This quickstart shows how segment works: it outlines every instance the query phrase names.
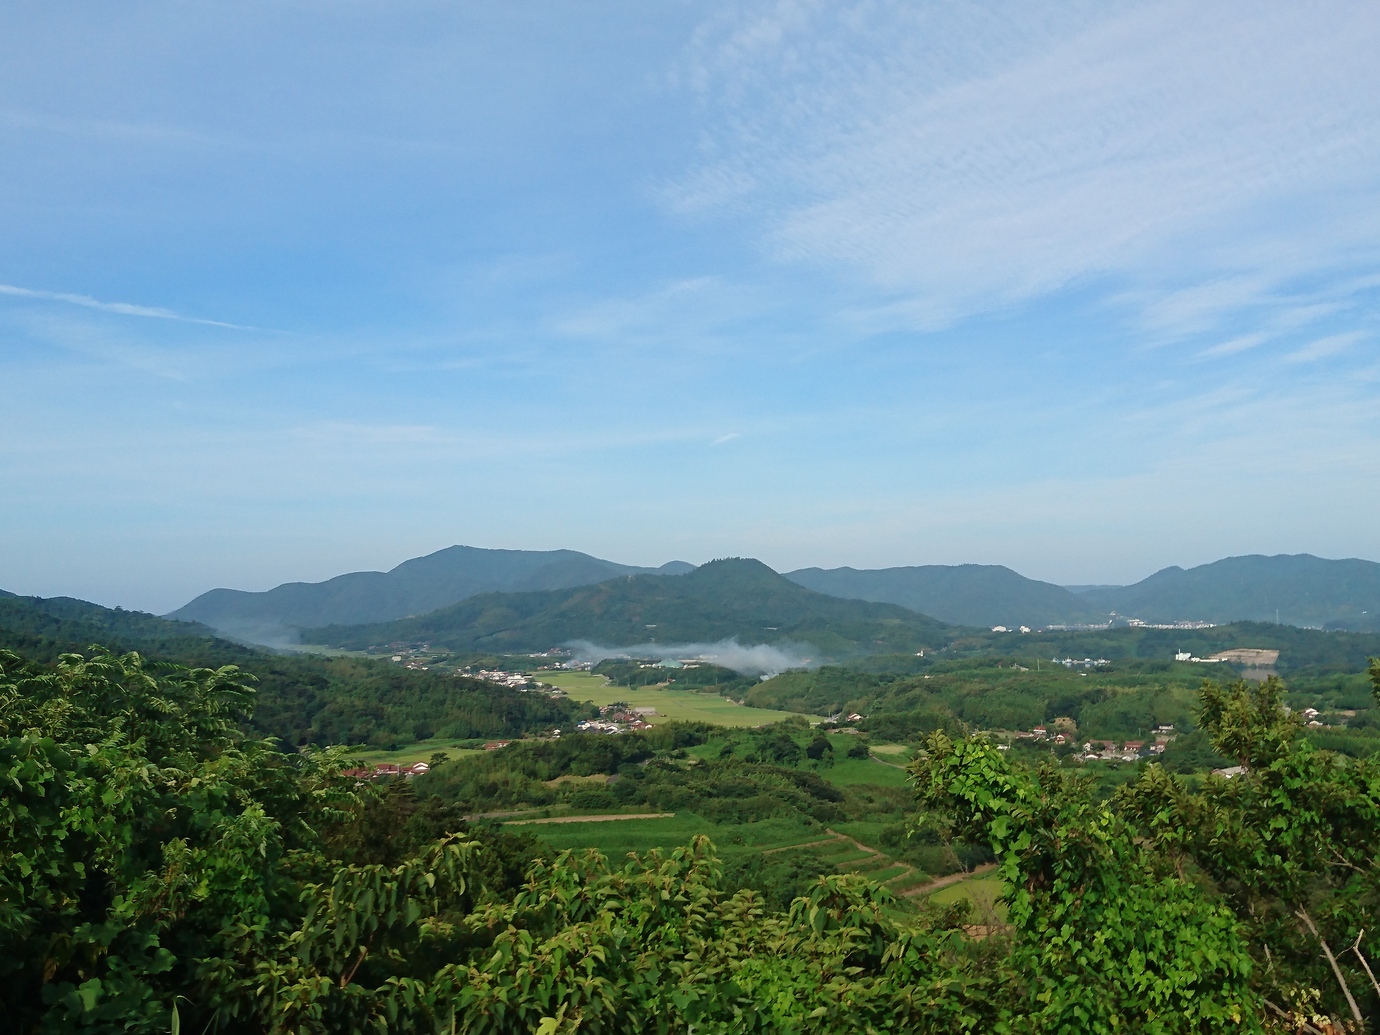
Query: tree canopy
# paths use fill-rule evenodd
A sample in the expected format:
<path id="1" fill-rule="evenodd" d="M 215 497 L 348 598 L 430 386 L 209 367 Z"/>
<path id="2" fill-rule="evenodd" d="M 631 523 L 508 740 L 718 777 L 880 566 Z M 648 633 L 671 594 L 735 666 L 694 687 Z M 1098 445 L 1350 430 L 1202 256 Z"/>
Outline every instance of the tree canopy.
<path id="1" fill-rule="evenodd" d="M 357 782 L 342 751 L 288 750 L 246 732 L 255 692 L 234 667 L 188 668 L 95 649 L 42 665 L 0 652 L 0 1025 L 17 1032 L 543 1032 L 1100 1032 L 1341 1031 L 1376 1015 L 1378 996 L 1366 970 L 1380 943 L 1373 926 L 1380 887 L 1380 765 L 1319 750 L 1300 737 L 1275 684 L 1203 687 L 1199 716 L 1216 749 L 1245 767 L 1234 779 L 1178 777 L 1155 766 L 1108 800 L 1068 769 L 1015 763 L 982 738 L 935 733 L 911 768 L 921 823 L 991 846 L 1007 888 L 1005 923 L 976 930 L 960 907 L 904 909 L 886 890 L 858 875 L 824 874 L 782 909 L 751 888 L 733 887 L 708 840 L 612 862 L 596 852 L 550 852 L 519 836 L 466 823 L 441 781 L 423 798 L 405 781 Z M 555 747 L 530 752 L 534 779 L 554 758 Z"/>

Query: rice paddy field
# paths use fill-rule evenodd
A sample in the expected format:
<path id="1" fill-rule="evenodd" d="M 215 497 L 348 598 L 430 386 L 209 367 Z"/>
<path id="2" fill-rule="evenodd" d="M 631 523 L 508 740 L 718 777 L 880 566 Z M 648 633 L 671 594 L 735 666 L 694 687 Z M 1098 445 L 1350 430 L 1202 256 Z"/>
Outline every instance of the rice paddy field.
<path id="1" fill-rule="evenodd" d="M 722 726 L 736 727 L 765 725 L 796 717 L 794 713 L 738 705 L 718 694 L 656 687 L 631 688 L 610 684 L 604 677 L 585 672 L 543 670 L 534 674 L 536 679 L 563 689 L 573 700 L 590 702 L 600 707 L 617 702 L 624 702 L 634 708 L 655 708 L 656 714 L 647 717 L 652 724 L 670 721 L 704 722 Z"/>

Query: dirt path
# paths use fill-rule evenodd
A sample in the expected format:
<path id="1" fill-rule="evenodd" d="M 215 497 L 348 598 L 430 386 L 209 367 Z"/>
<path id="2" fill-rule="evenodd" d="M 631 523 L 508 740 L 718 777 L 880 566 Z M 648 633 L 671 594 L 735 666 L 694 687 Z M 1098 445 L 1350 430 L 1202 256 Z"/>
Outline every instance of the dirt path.
<path id="1" fill-rule="evenodd" d="M 464 815 L 462 818 L 467 821 L 479 819 L 502 818 L 513 817 L 527 815 L 540 810 L 528 808 L 527 809 L 504 811 L 497 811 Z"/>
<path id="2" fill-rule="evenodd" d="M 763 850 L 760 854 L 764 855 L 813 847 L 834 843 L 844 839 L 837 835 L 819 840 L 777 847 Z"/>
<path id="3" fill-rule="evenodd" d="M 997 868 L 997 863 L 989 863 L 979 865 L 969 872 L 960 872 L 936 879 L 926 884 L 907 891 L 903 893 L 904 897 L 912 897 L 929 894 L 942 888 L 992 871 Z"/>
<path id="4" fill-rule="evenodd" d="M 884 765 L 905 770 L 908 767 L 904 764 L 900 764 L 888 761 L 876 755 L 870 755 L 869 758 L 873 761 L 878 762 Z"/>
<path id="5" fill-rule="evenodd" d="M 672 818 L 675 812 L 648 814 L 612 814 L 556 817 L 540 818 L 527 820 L 509 821 L 506 826 L 544 824 L 640 820 L 666 818 Z"/>
<path id="6" fill-rule="evenodd" d="M 882 859 L 905 868 L 902 872 L 882 882 L 884 885 L 911 877 L 915 872 L 914 868 L 848 836 L 826 827 L 826 832 L 831 836 L 823 839 L 762 850 L 762 855 L 834 844 L 846 844 L 874 859 Z"/>

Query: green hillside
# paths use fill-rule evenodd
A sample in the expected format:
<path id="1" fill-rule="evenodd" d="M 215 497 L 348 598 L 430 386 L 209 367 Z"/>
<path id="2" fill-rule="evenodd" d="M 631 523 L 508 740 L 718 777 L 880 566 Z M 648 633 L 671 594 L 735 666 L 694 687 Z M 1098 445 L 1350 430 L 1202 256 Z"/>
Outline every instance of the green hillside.
<path id="1" fill-rule="evenodd" d="M 481 593 L 550 590 L 597 583 L 621 575 L 641 573 L 680 574 L 693 568 L 685 562 L 671 562 L 657 569 L 623 565 L 571 550 L 542 551 L 494 550 L 455 546 L 404 562 L 387 572 L 368 571 L 345 574 L 320 583 L 287 583 L 262 593 L 217 588 L 199 596 L 168 617 L 204 623 L 224 634 L 251 642 L 275 645 L 297 642 L 298 629 L 323 625 L 379 622 L 433 611 Z"/>
<path id="2" fill-rule="evenodd" d="M 66 652 L 81 652 L 97 642 L 117 653 L 136 651 L 155 663 L 213 667 L 234 664 L 254 678 L 257 694 L 252 726 L 259 734 L 276 736 L 287 744 L 366 744 L 382 748 L 435 736 L 453 738 L 512 736 L 558 726 L 589 711 L 584 706 L 437 671 L 416 671 L 374 659 L 278 655 L 212 637 L 205 627 L 66 598 L 20 597 L 0 591 L 0 647 L 49 664 Z"/>
<path id="3" fill-rule="evenodd" d="M 1104 621 L 1106 616 L 1078 596 L 1059 586 L 1030 579 L 1000 565 L 965 564 L 912 566 L 865 570 L 844 567 L 832 569 L 807 568 L 787 573 L 785 577 L 815 591 L 844 598 L 893 603 L 952 624 L 989 627 L 999 625 L 1010 627 Z"/>
<path id="4" fill-rule="evenodd" d="M 147 613 L 107 608 L 74 598 L 22 597 L 0 590 L 0 645 L 40 660 L 51 661 L 61 653 L 81 649 L 97 642 L 119 652 L 135 650 L 160 657 L 194 660 L 203 665 L 238 663 L 254 654 L 248 648 L 217 638 L 213 630 L 200 623 L 170 620 Z"/>
<path id="5" fill-rule="evenodd" d="M 1178 567 L 1166 568 L 1131 586 L 1096 588 L 1077 595 L 1088 607 L 1157 622 L 1196 620 L 1224 623 L 1240 621 L 1275 622 L 1304 627 L 1331 628 L 1380 632 L 1380 563 L 1357 559 L 1331 560 L 1302 554 L 1269 556 L 1253 555 L 1228 558 L 1186 570 Z"/>
<path id="6" fill-rule="evenodd" d="M 361 649 L 396 642 L 424 642 L 454 650 L 540 650 L 582 639 L 610 646 L 700 643 L 736 638 L 743 644 L 805 643 L 830 656 L 884 652 L 912 652 L 946 643 L 954 632 L 942 623 L 895 605 L 838 599 L 800 587 L 756 560 L 730 559 L 711 562 L 684 576 L 670 578 L 642 575 L 620 578 L 592 586 L 538 593 L 482 595 L 424 616 L 386 623 L 352 627 L 336 626 L 305 631 L 304 638 L 311 642 Z"/>

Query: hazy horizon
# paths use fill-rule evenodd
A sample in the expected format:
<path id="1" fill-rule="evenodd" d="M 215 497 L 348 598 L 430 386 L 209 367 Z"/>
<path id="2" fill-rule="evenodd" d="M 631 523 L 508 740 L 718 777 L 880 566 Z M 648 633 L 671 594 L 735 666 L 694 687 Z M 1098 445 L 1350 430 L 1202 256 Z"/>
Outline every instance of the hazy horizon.
<path id="1" fill-rule="evenodd" d="M 753 555 L 774 568 L 986 563 L 1060 585 L 1133 583 L 1160 569 L 1255 553 L 1380 558 L 1380 9 L 1365 5 L 1017 4 L 599 3 L 457 8 L 367 1 L 343 6 L 249 3 L 225 9 L 150 2 L 72 9 L 17 4 L 0 15 L 0 365 L 1 589 L 166 613 L 212 587 L 255 589 L 389 567 L 456 543 L 515 549 L 574 549 L 630 565 Z"/>
<path id="2" fill-rule="evenodd" d="M 368 572 L 387 572 L 417 557 L 401 558 L 397 563 L 378 568 L 356 568 L 335 572 L 320 579 L 285 579 L 253 586 L 209 586 L 174 605 L 157 610 L 150 608 L 135 608 L 117 601 L 91 601 L 106 606 L 122 606 L 128 609 L 142 610 L 161 615 L 170 614 L 205 593 L 225 589 L 254 593 L 267 591 L 286 584 L 314 583 L 318 584 L 340 576 Z M 1043 579 L 1039 580 L 1077 592 L 1093 589 L 1110 589 L 1133 585 L 1173 565 L 1167 565 L 1144 573 L 1123 583 L 1083 583 L 1061 582 Z M 809 564 L 789 567 L 767 566 L 780 573 L 784 574 L 804 568 L 825 566 Z M 1319 558 L 1323 560 L 1360 560 L 1380 563 L 1367 558 Z M 617 557 L 603 557 L 599 559 L 621 563 L 628 563 Z M 701 564 L 722 558 L 711 557 L 694 563 L 697 568 Z M 655 564 L 636 565 L 640 567 L 655 568 L 666 561 Z M 983 562 L 954 562 L 958 564 L 979 564 Z M 1177 565 L 1181 568 L 1191 568 L 1197 565 Z M 1032 578 L 1026 573 L 1017 570 L 1017 574 Z M 488 548 L 479 549 L 515 549 L 506 547 Z M 918 565 L 897 565 L 897 567 L 922 566 Z M 835 565 L 827 567 L 850 567 L 846 565 Z M 684 560 L 684 558 L 668 558 L 667 560 Z M 449 544 L 455 546 L 472 544 Z M 438 551 L 429 551 L 425 556 Z M 1214 558 L 1213 560 L 1222 560 L 1227 558 Z M 45 594 L 24 594 L 38 596 Z M 746 556 L 742 555 L 724 555 L 729 556 Z"/>

